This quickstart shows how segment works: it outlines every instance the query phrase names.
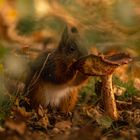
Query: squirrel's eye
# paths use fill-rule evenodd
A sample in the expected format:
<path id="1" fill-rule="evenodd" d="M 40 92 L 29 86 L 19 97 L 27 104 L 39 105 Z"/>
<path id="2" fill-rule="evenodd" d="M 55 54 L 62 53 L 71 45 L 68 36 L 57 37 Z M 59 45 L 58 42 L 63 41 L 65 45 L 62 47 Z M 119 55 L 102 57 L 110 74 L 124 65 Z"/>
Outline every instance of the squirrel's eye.
<path id="1" fill-rule="evenodd" d="M 69 48 L 69 53 L 73 53 L 76 49 L 75 46 L 71 45 Z"/>
<path id="2" fill-rule="evenodd" d="M 74 46 L 70 46 L 70 51 L 72 52 L 76 50 Z"/>

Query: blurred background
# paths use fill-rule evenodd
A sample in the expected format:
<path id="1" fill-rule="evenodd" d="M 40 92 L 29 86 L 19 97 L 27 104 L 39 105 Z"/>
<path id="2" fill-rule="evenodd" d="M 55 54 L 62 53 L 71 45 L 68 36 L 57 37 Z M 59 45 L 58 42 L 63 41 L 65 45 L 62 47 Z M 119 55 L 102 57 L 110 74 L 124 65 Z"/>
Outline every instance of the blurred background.
<path id="1" fill-rule="evenodd" d="M 133 80 L 137 88 L 140 88 L 140 20 L 140 0 L 0 0 L 0 108 L 10 106 L 11 102 L 4 102 L 15 97 L 10 94 L 12 93 L 17 94 L 24 86 L 23 82 L 28 72 L 28 63 L 35 58 L 42 51 L 49 48 L 50 49 L 55 47 L 66 24 L 74 25 L 80 29 L 85 39 L 85 43 L 88 48 L 91 48 L 94 53 L 100 52 L 106 54 L 114 52 L 125 52 L 130 54 L 133 58 L 133 62 L 129 66 L 125 66 L 117 71 L 116 73 L 125 83 L 129 80 Z M 17 87 L 16 90 L 13 87 L 14 84 Z M 1 115 L 0 119 L 3 117 Z"/>

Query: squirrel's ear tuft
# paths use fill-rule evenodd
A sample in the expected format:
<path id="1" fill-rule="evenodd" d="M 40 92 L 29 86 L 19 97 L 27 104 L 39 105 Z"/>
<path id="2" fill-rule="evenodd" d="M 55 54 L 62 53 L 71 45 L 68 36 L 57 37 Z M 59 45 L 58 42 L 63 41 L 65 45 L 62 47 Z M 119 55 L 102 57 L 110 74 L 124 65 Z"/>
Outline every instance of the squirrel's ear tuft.
<path id="1" fill-rule="evenodd" d="M 62 34 L 60 42 L 61 46 L 62 44 L 66 44 L 65 43 L 69 37 L 69 34 L 68 27 L 66 26 Z"/>
<path id="2" fill-rule="evenodd" d="M 73 40 L 74 39 L 75 41 L 75 37 L 76 37 L 78 33 L 78 29 L 74 26 L 71 27 L 67 26 L 66 26 L 62 34 L 61 39 L 59 45 L 60 49 L 62 46 L 68 46 L 66 45 L 68 42 L 68 40 Z"/>
<path id="3" fill-rule="evenodd" d="M 65 41 L 66 40 L 70 37 L 73 36 L 74 33 L 78 33 L 78 29 L 74 26 L 70 27 L 66 26 L 62 34 L 61 41 Z"/>

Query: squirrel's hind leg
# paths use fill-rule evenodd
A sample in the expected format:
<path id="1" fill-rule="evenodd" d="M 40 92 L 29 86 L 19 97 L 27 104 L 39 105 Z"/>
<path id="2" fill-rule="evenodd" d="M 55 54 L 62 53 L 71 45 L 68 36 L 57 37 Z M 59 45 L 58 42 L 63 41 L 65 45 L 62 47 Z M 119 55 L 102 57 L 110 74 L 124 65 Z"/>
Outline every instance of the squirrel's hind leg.
<path id="1" fill-rule="evenodd" d="M 78 90 L 76 89 L 72 89 L 74 90 L 70 91 L 69 96 L 65 97 L 62 99 L 59 107 L 60 109 L 63 113 L 67 113 L 71 112 L 74 108 L 77 101 L 78 95 Z"/>

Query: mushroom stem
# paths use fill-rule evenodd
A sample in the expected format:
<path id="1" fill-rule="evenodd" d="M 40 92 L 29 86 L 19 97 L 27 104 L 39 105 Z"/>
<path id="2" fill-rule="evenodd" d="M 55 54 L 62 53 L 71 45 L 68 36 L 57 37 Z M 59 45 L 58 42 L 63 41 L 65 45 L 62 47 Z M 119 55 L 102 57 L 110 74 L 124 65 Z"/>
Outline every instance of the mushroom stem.
<path id="1" fill-rule="evenodd" d="M 108 115 L 114 120 L 118 120 L 118 114 L 116 105 L 115 98 L 112 85 L 112 74 L 104 76 L 100 77 L 102 78 L 102 85 L 101 94 L 103 99 L 105 110 L 107 114 Z"/>

